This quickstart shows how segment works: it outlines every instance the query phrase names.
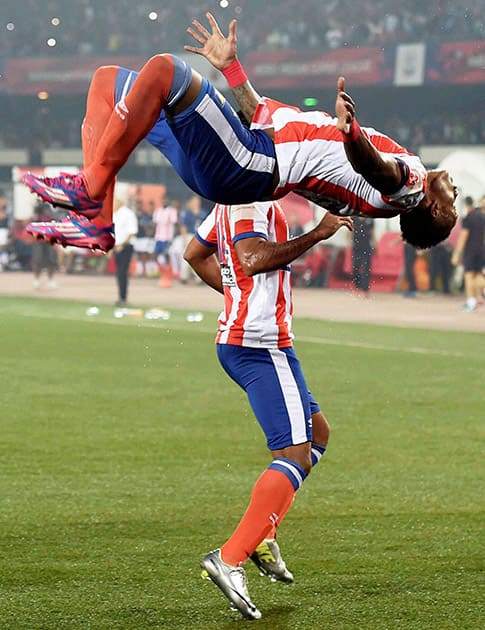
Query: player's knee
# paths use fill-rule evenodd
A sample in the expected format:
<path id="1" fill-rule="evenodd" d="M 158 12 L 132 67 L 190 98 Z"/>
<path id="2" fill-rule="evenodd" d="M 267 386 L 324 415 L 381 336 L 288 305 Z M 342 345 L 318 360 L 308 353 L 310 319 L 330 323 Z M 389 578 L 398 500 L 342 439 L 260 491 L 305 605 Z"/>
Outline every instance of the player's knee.
<path id="1" fill-rule="evenodd" d="M 151 71 L 159 73 L 162 77 L 169 71 L 173 71 L 173 55 L 166 53 L 160 53 L 151 57 L 145 64 L 144 68 L 150 67 Z"/>
<path id="2" fill-rule="evenodd" d="M 110 66 L 102 66 L 96 69 L 94 73 L 90 84 L 89 91 L 90 96 L 94 95 L 99 96 L 105 95 L 107 98 L 112 97 L 115 87 L 117 74 L 120 66 L 108 65 Z"/>
<path id="3" fill-rule="evenodd" d="M 105 84 L 108 83 L 114 83 L 118 72 L 120 67 L 115 65 L 99 66 L 94 73 L 91 81 L 91 85 L 97 83 Z"/>
<path id="4" fill-rule="evenodd" d="M 144 67 L 144 71 L 148 71 L 156 84 L 160 86 L 161 92 L 165 97 L 166 102 L 165 107 L 170 108 L 176 105 L 185 95 L 191 83 L 192 77 L 192 69 L 185 61 L 174 55 L 167 53 L 162 53 L 154 56 L 148 60 Z"/>

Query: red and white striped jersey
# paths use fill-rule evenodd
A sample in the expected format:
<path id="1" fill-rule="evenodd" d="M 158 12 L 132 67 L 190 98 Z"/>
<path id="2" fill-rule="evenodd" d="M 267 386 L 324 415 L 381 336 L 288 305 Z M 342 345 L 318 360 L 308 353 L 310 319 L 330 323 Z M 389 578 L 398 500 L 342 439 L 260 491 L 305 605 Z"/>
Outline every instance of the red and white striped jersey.
<path id="1" fill-rule="evenodd" d="M 243 272 L 236 253 L 235 244 L 238 240 L 253 237 L 261 237 L 273 242 L 280 242 L 289 240 L 288 225 L 281 206 L 276 202 L 261 202 L 252 204 L 230 206 L 217 204 L 197 230 L 196 236 L 204 245 L 217 246 L 224 292 L 224 309 L 220 315 L 216 343 L 242 346 L 268 348 L 284 348 L 292 346 L 291 318 L 293 310 L 289 266 L 284 268 L 250 277 Z"/>
<path id="2" fill-rule="evenodd" d="M 175 231 L 175 226 L 178 220 L 178 212 L 176 208 L 172 206 L 166 206 L 164 207 L 160 207 L 154 210 L 152 219 L 155 224 L 155 241 L 171 242 L 173 240 Z"/>
<path id="3" fill-rule="evenodd" d="M 373 217 L 391 217 L 417 206 L 424 196 L 427 182 L 427 172 L 419 157 L 410 153 L 387 136 L 370 127 L 363 127 L 362 131 L 379 151 L 389 154 L 400 160 L 404 175 L 401 189 L 396 193 L 386 197 L 374 188 L 358 173 L 352 167 L 346 155 L 341 132 L 337 129 L 337 119 L 324 112 L 314 111 L 306 112 L 264 97 L 256 109 L 251 126 L 255 129 L 274 128 L 274 139 L 280 179 L 272 198 L 280 198 L 292 190 L 335 214 L 346 215 L 363 215 Z"/>

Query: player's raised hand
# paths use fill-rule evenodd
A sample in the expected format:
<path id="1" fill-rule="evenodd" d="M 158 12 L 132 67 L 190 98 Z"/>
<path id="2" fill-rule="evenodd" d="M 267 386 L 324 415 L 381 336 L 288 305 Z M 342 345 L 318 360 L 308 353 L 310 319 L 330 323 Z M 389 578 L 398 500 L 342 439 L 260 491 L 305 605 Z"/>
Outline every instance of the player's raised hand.
<path id="1" fill-rule="evenodd" d="M 226 38 L 221 31 L 217 22 L 212 14 L 208 12 L 206 16 L 212 31 L 210 32 L 198 21 L 194 19 L 192 23 L 194 28 L 190 27 L 186 30 L 202 47 L 198 47 L 185 45 L 183 49 L 205 57 L 217 70 L 222 70 L 232 63 L 236 59 L 237 53 L 236 20 L 232 20 L 229 25 L 229 32 Z"/>
<path id="2" fill-rule="evenodd" d="M 325 240 L 329 238 L 341 228 L 346 227 L 349 231 L 353 231 L 354 227 L 353 221 L 351 217 L 334 215 L 329 212 L 327 212 L 323 217 L 318 225 L 314 228 L 321 240 Z"/>
<path id="3" fill-rule="evenodd" d="M 337 128 L 344 133 L 348 134 L 350 130 L 350 126 L 355 115 L 355 104 L 352 98 L 345 91 L 345 78 L 341 75 L 338 79 L 337 88 L 337 94 L 335 110 L 338 121 L 337 124 Z"/>

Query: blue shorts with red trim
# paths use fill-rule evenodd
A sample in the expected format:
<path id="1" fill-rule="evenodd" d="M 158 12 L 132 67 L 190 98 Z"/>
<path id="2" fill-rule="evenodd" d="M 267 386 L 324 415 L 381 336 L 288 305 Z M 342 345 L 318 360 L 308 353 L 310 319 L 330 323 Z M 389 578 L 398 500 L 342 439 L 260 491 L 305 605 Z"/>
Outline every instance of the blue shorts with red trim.
<path id="1" fill-rule="evenodd" d="M 207 80 L 203 78 L 201 90 L 196 100 L 184 111 L 174 116 L 161 112 L 160 117 L 145 138 L 168 159 L 184 182 L 195 192 L 205 198 L 217 203 L 232 204 L 248 203 L 263 199 L 271 193 L 271 184 L 276 163 L 275 148 L 272 140 L 263 130 L 251 130 L 244 126 L 228 101 Z M 117 75 L 115 90 L 115 102 L 119 102 L 129 91 L 139 73 L 125 68 L 120 68 Z M 184 62 L 173 56 L 178 70 Z"/>
<path id="2" fill-rule="evenodd" d="M 226 372 L 246 393 L 254 413 L 265 434 L 268 448 L 273 451 L 312 440 L 311 416 L 319 411 L 320 407 L 309 391 L 298 359 L 293 348 L 257 348 L 237 346 L 228 344 L 217 344 L 217 352 L 220 363 Z"/>

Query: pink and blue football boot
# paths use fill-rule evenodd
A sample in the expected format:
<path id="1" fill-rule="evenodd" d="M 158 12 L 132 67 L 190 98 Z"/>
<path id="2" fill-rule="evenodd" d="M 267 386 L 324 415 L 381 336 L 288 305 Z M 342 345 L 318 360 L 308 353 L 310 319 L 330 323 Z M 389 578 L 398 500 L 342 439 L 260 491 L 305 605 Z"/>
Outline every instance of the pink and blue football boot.
<path id="1" fill-rule="evenodd" d="M 82 173 L 75 174 L 61 173 L 57 177 L 37 176 L 30 172 L 23 176 L 23 181 L 31 191 L 36 194 L 45 202 L 49 203 L 53 206 L 63 208 L 74 212 L 88 219 L 92 219 L 98 215 L 103 205 L 103 199 L 99 200 L 92 199 L 88 194 Z"/>
<path id="2" fill-rule="evenodd" d="M 44 240 L 48 242 L 52 245 L 57 244 L 64 246 L 71 246 L 89 249 L 94 252 L 106 253 L 112 249 L 115 243 L 114 234 L 114 226 L 100 227 L 94 224 L 90 221 L 71 212 L 69 216 L 60 221 L 42 222 L 38 222 L 30 223 L 25 230 L 37 240 Z"/>

